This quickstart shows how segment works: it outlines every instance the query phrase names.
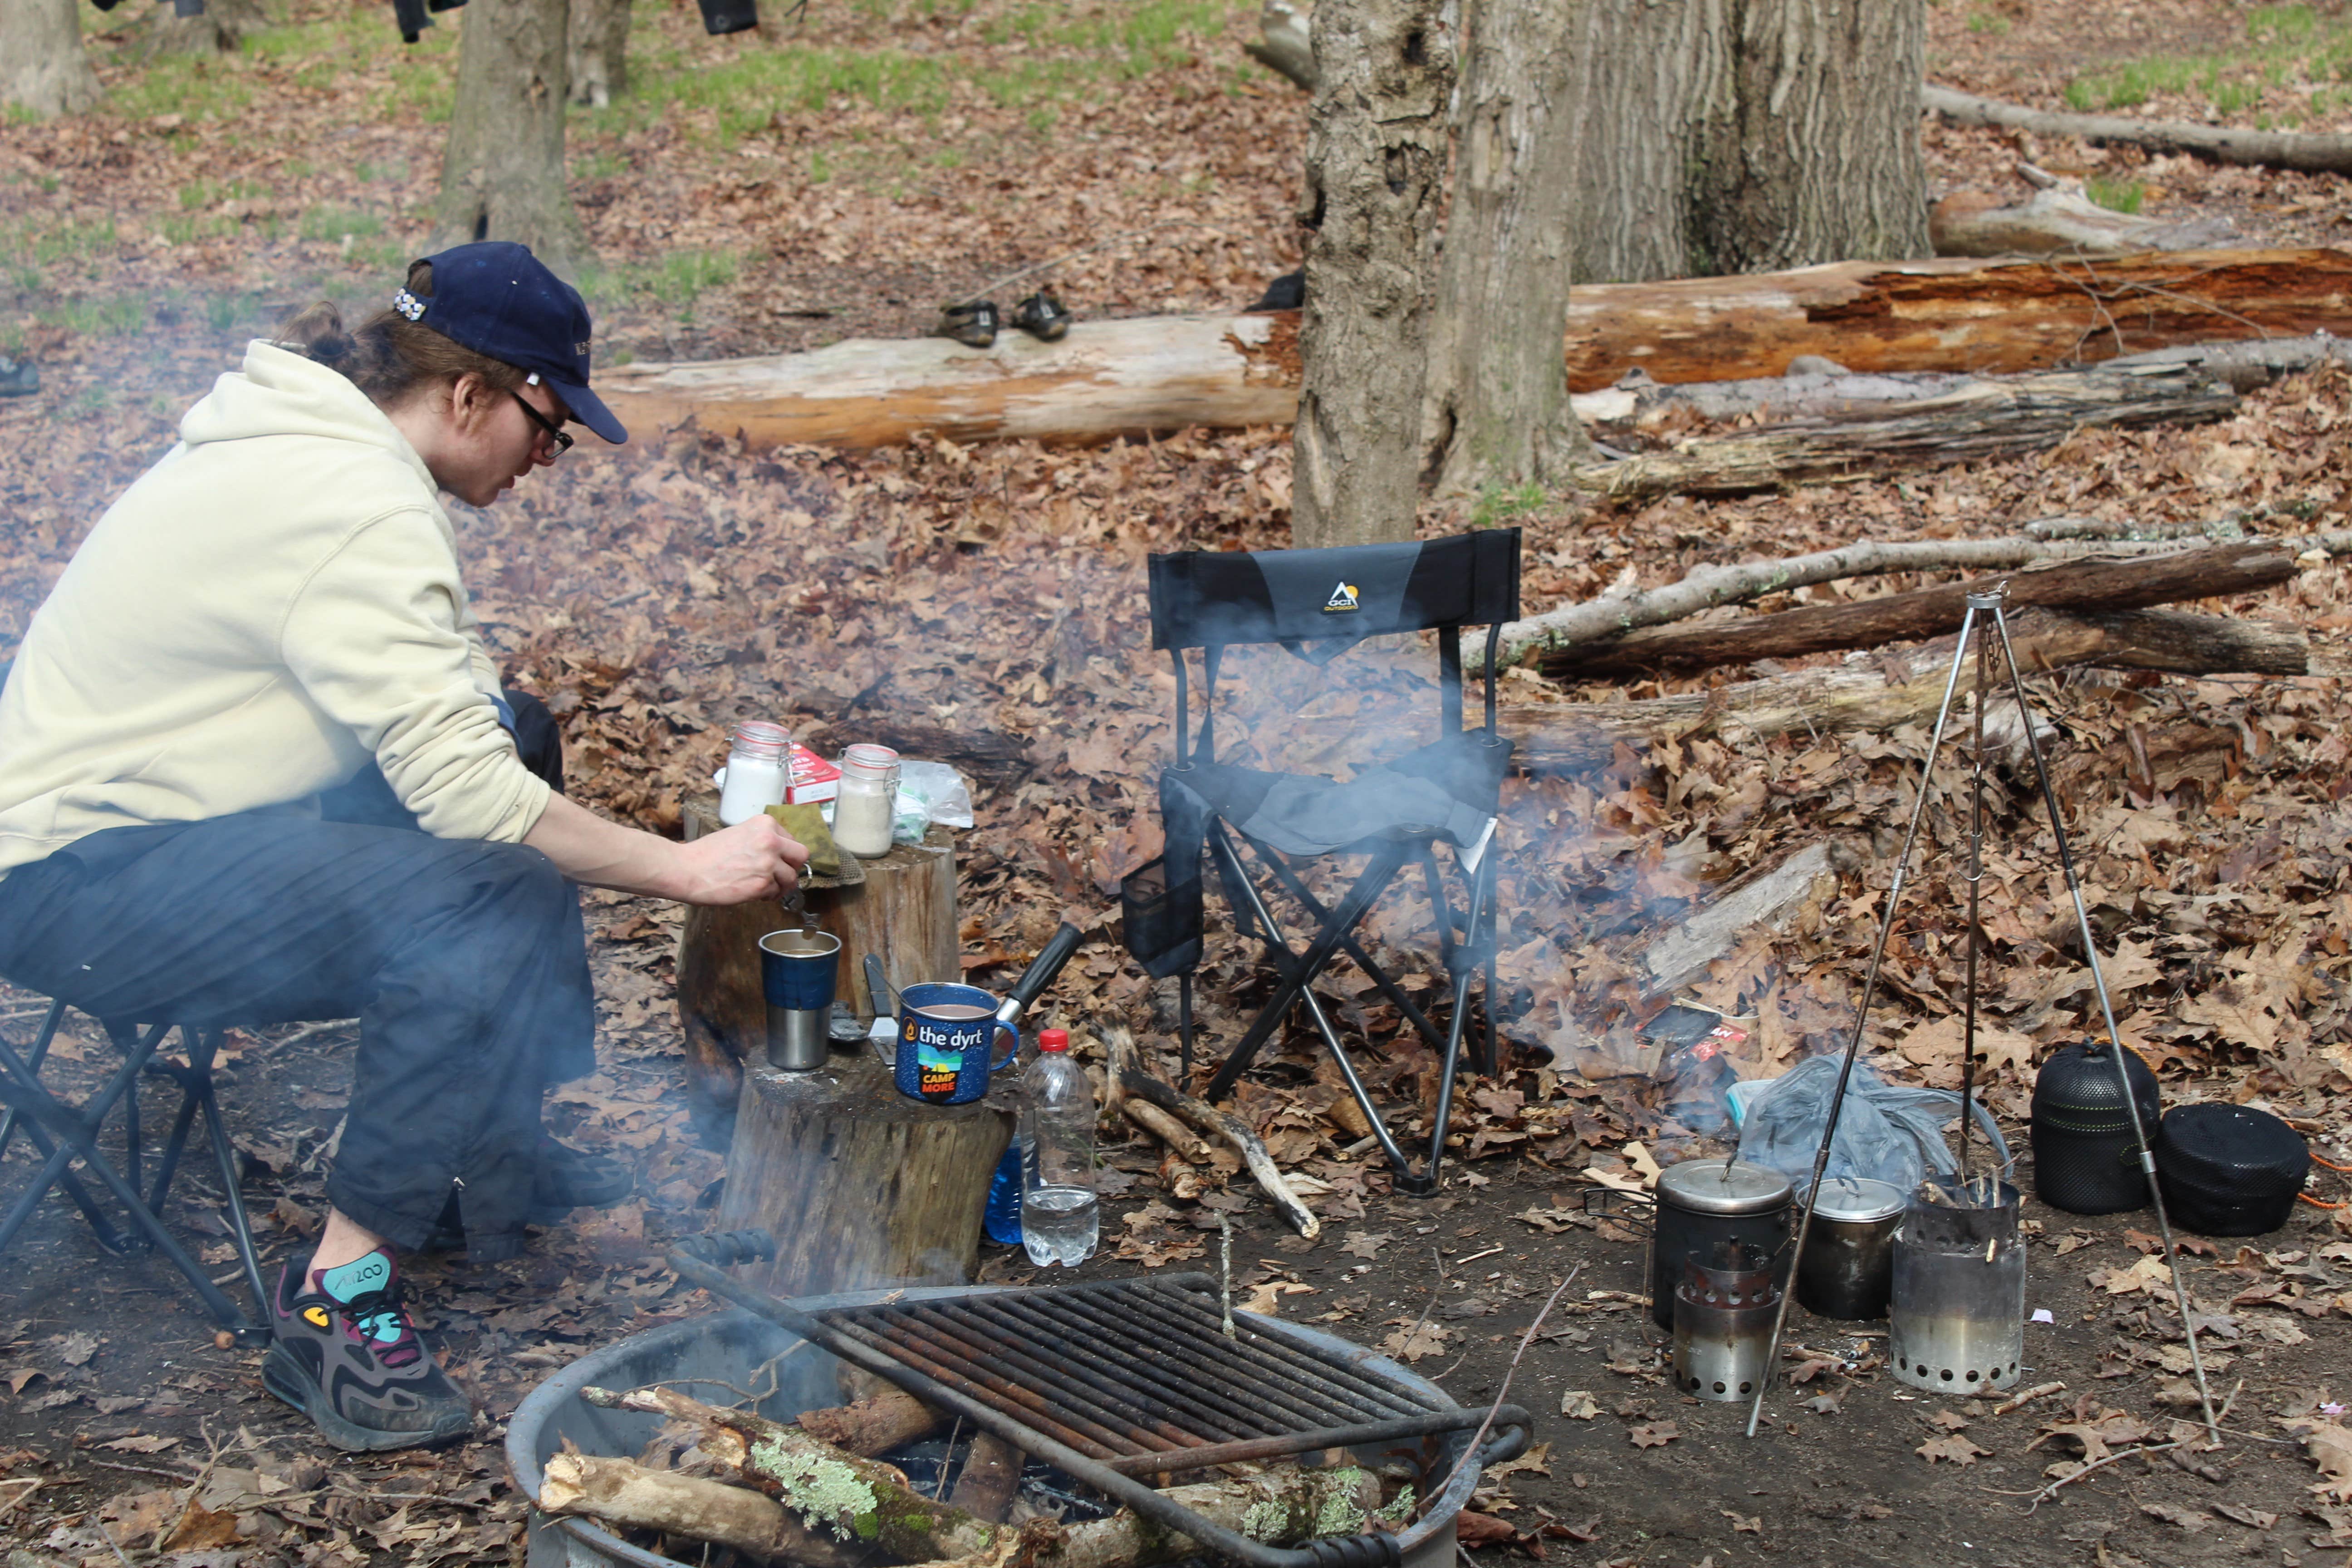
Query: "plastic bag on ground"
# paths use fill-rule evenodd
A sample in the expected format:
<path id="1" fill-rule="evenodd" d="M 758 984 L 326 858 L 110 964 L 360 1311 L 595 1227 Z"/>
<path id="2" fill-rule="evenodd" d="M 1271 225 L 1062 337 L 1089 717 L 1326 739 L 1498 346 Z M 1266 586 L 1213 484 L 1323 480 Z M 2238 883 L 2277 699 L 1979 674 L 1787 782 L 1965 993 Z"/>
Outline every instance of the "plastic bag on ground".
<path id="1" fill-rule="evenodd" d="M 1887 1084 L 1864 1060 L 1855 1062 L 1825 1174 L 1886 1181 L 1909 1194 L 1927 1173 L 1955 1174 L 1957 1164 L 1941 1130 L 1960 1113 L 1958 1092 Z M 1749 1105 L 1741 1129 L 1739 1159 L 1784 1172 L 1801 1192 L 1810 1178 L 1843 1058 L 1834 1053 L 1810 1058 L 1774 1081 Z M 1999 1165 L 2006 1172 L 2011 1157 L 1997 1126 L 1980 1100 L 1974 1105 L 1975 1119 Z"/>

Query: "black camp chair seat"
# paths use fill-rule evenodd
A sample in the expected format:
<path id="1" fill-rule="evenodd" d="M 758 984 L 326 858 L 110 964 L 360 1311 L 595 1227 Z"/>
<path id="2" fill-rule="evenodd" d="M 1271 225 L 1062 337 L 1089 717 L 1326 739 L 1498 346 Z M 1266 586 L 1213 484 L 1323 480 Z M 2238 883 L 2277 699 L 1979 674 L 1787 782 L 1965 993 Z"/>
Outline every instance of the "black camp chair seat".
<path id="1" fill-rule="evenodd" d="M 1225 1095 L 1293 1007 L 1304 1007 L 1393 1165 L 1398 1191 L 1424 1195 L 1436 1190 L 1474 974 L 1485 969 L 1487 1024 L 1475 1055 L 1480 1070 L 1495 1070 L 1493 859 L 1487 853 L 1512 748 L 1496 730 L 1495 659 L 1499 626 L 1517 617 L 1518 531 L 1495 530 L 1424 542 L 1314 551 L 1189 552 L 1151 557 L 1150 585 L 1154 647 L 1171 651 L 1176 683 L 1175 759 L 1160 778 L 1167 853 L 1128 877 L 1121 890 L 1126 942 L 1154 977 L 1180 976 L 1179 1037 L 1188 1075 L 1193 1049 L 1192 977 L 1203 951 L 1203 855 L 1214 868 L 1240 935 L 1257 938 L 1279 978 L 1276 993 L 1206 1087 L 1211 1100 Z M 1319 665 L 1370 637 L 1434 630 L 1440 669 L 1440 737 L 1343 781 L 1217 763 L 1214 689 L 1225 647 L 1273 643 Z M 1426 1164 L 1418 1173 L 1394 1140 L 1312 988 L 1314 979 L 1345 952 L 1441 1057 L 1443 1076 Z M 1451 1013 L 1441 1028 L 1363 949 L 1352 932 L 1399 873 L 1414 862 L 1423 869 L 1452 993 Z M 1486 625 L 1484 725 L 1464 731 L 1460 632 L 1465 624 Z M 1292 862 L 1362 856 L 1367 862 L 1335 903 L 1316 897 Z M 1245 847 L 1275 889 L 1306 910 L 1314 924 L 1304 952 L 1296 949 L 1242 857 Z M 1203 700 L 1197 738 L 1190 733 L 1187 648 L 1202 649 Z M 1435 850 L 1449 845 L 1465 900 L 1455 910 Z"/>

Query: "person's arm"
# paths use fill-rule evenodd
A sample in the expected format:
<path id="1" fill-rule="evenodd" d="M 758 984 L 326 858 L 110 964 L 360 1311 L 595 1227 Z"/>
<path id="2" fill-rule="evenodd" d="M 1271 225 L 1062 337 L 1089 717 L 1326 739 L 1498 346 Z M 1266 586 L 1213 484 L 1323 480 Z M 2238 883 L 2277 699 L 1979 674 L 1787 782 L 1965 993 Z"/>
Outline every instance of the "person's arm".
<path id="1" fill-rule="evenodd" d="M 686 844 L 611 822 L 559 795 L 552 795 L 522 842 L 546 855 L 567 878 L 582 884 L 701 905 L 730 905 L 782 897 L 794 888 L 809 852 L 765 814 Z"/>

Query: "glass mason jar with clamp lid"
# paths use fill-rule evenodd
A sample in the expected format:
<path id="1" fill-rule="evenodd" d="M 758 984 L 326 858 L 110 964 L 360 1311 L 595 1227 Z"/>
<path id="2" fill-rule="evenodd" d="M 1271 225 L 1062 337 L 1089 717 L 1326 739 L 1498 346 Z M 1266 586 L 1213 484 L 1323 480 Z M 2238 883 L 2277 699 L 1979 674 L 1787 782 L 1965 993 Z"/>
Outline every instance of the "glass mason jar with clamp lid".
<path id="1" fill-rule="evenodd" d="M 863 742 L 847 747 L 841 757 L 841 777 L 831 830 L 838 848 L 864 859 L 887 855 L 891 846 L 900 771 L 898 754 L 891 747 Z"/>
<path id="2" fill-rule="evenodd" d="M 722 826 L 731 826 L 785 799 L 792 738 L 782 725 L 759 720 L 737 723 L 730 731 L 730 748 L 725 767 L 719 813 Z"/>

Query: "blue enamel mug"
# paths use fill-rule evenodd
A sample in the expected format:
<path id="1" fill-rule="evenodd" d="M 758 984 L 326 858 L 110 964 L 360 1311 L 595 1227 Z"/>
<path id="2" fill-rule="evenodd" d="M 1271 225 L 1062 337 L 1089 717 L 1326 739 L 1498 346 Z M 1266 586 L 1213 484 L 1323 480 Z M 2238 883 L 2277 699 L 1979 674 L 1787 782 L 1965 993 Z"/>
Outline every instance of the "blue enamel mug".
<path id="1" fill-rule="evenodd" d="M 998 999 L 975 986 L 950 983 L 927 983 L 904 987 L 898 994 L 898 1043 L 893 1065 L 895 1087 L 905 1096 L 935 1104 L 961 1104 L 978 1100 L 986 1092 L 992 1073 L 1012 1064 L 1018 1057 L 1019 1034 L 1013 1025 L 997 1017 Z M 1007 1047 L 1001 1060 L 990 1060 L 998 1030 L 1006 1037 Z"/>

